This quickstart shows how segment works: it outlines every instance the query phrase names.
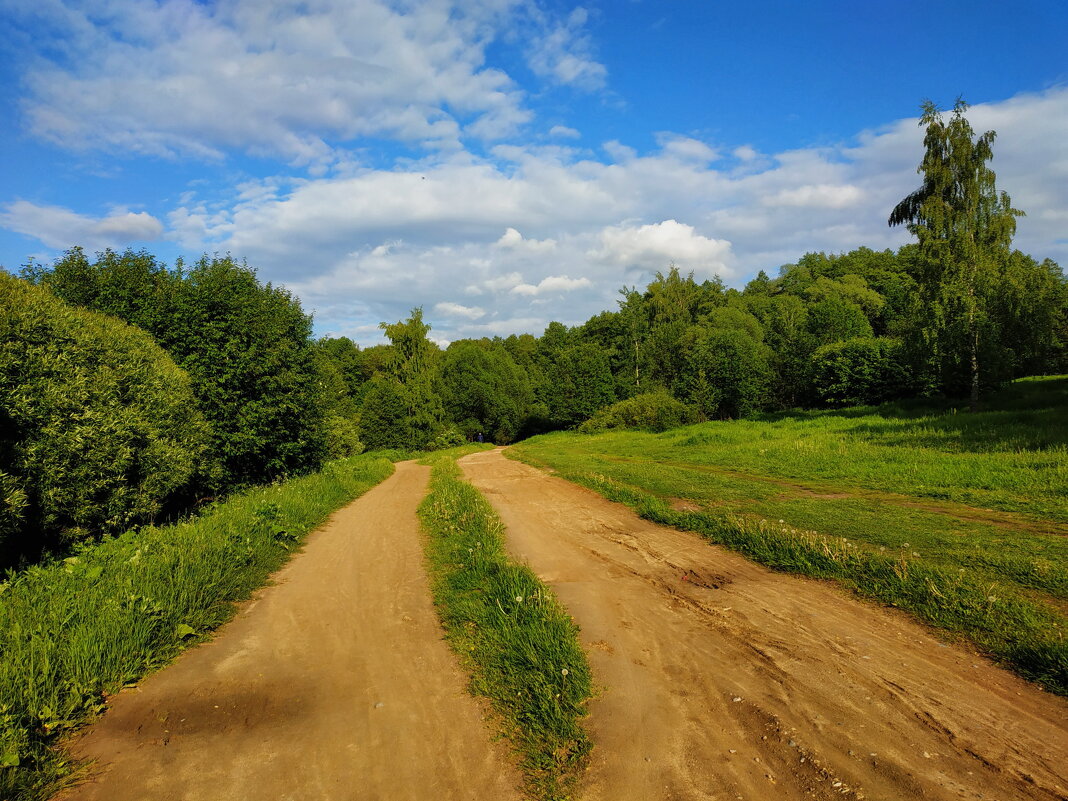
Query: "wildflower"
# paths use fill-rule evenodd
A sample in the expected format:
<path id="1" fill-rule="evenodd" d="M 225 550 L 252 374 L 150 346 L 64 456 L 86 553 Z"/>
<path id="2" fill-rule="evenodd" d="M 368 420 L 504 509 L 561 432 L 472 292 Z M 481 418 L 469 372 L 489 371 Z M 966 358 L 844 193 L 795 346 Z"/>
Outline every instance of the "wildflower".
<path id="1" fill-rule="evenodd" d="M 561 672 L 562 676 L 566 676 L 565 677 L 569 674 L 569 672 L 567 668 L 563 668 Z"/>
<path id="2" fill-rule="evenodd" d="M 522 603 L 523 599 L 524 598 L 521 595 L 516 597 L 515 599 L 517 603 Z"/>

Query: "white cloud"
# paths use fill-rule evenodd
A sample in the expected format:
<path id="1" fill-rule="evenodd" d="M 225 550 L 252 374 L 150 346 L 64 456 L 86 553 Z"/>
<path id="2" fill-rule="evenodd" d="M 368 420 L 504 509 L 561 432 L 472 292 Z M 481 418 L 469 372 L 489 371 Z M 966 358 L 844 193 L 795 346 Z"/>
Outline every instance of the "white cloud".
<path id="1" fill-rule="evenodd" d="M 596 90 L 605 87 L 607 72 L 606 67 L 593 58 L 589 38 L 584 29 L 589 16 L 586 10 L 580 7 L 573 10 L 565 21 L 549 25 L 535 7 L 531 9 L 532 15 L 544 28 L 542 33 L 532 38 L 527 54 L 529 66 L 535 74 L 561 84 L 570 85 L 587 90 Z"/>
<path id="2" fill-rule="evenodd" d="M 398 319 L 419 303 L 441 315 L 435 326 L 447 338 L 540 330 L 552 318 L 572 325 L 614 305 L 616 289 L 623 284 L 641 284 L 674 261 L 682 270 L 741 283 L 760 268 L 770 272 L 810 251 L 842 252 L 863 245 L 878 249 L 898 246 L 910 239 L 906 230 L 885 225 L 890 208 L 917 185 L 923 137 L 914 120 L 902 120 L 838 146 L 762 154 L 745 150 L 721 165 L 686 137 L 662 135 L 659 149 L 645 155 L 620 145 L 606 164 L 565 150 L 513 147 L 500 149 L 501 163 L 455 158 L 411 172 L 374 170 L 293 183 L 263 182 L 262 192 L 246 186 L 241 200 L 225 211 L 206 209 L 202 215 L 208 249 L 229 250 L 248 258 L 268 279 L 287 282 L 317 313 L 320 329 L 345 330 L 360 320 Z M 995 149 L 999 183 L 1029 215 L 1019 220 L 1017 246 L 1028 252 L 1068 263 L 1062 215 L 1068 204 L 1068 164 L 1058 148 L 1057 122 L 1068 111 L 1068 90 L 1057 90 L 971 111 L 978 131 L 992 126 L 1000 132 Z M 473 297 L 486 315 L 475 320 L 433 308 L 442 298 Z M 196 198 L 185 198 L 184 207 L 195 209 Z"/>
<path id="3" fill-rule="evenodd" d="M 706 277 L 717 275 L 730 278 L 732 271 L 729 267 L 731 245 L 728 241 L 709 238 L 697 233 L 693 227 L 671 219 L 659 223 L 639 226 L 617 226 L 605 228 L 599 235 L 600 247 L 589 252 L 590 258 L 623 266 L 636 266 L 651 271 L 662 269 L 669 263 L 675 263 L 684 269 Z"/>
<path id="4" fill-rule="evenodd" d="M 494 147 L 488 160 L 461 151 L 383 170 L 349 163 L 344 170 L 306 179 L 266 178 L 235 186 L 230 197 L 202 196 L 204 188 L 184 194 L 167 217 L 167 235 L 188 251 L 230 251 L 258 268 L 265 279 L 288 284 L 316 314 L 318 331 L 347 333 L 366 343 L 380 340 L 377 321 L 402 319 L 412 306 L 423 305 L 442 339 L 542 330 L 551 318 L 573 325 L 613 305 L 618 286 L 643 283 L 672 262 L 705 278 L 715 274 L 739 284 L 759 269 L 771 271 L 809 251 L 841 252 L 863 245 L 880 250 L 909 241 L 908 231 L 885 225 L 891 207 L 917 185 L 923 133 L 913 118 L 861 133 L 844 144 L 771 153 L 669 133 L 660 134 L 656 149 L 643 153 L 618 142 L 605 143 L 597 156 L 575 147 L 511 144 Z M 1062 145 L 1064 120 L 1068 114 L 1068 89 L 1062 88 L 971 109 L 968 115 L 977 131 L 996 128 L 995 161 L 999 184 L 1029 216 L 1019 219 L 1016 245 L 1039 258 L 1049 256 L 1068 266 L 1064 215 L 1068 205 L 1068 158 Z M 159 220 L 122 209 L 100 218 L 17 200 L 0 215 L 0 225 L 35 236 L 49 246 L 119 244 L 120 235 L 149 238 L 160 234 Z"/>
<path id="5" fill-rule="evenodd" d="M 485 316 L 485 312 L 482 308 L 476 307 L 470 307 L 451 302 L 439 302 L 434 306 L 434 310 L 450 317 L 462 317 L 471 320 L 475 320 Z"/>
<path id="6" fill-rule="evenodd" d="M 35 238 L 50 248 L 65 249 L 78 245 L 94 250 L 107 248 L 120 249 L 132 244 L 156 240 L 163 234 L 164 228 L 160 221 L 146 212 L 131 212 L 124 209 L 116 209 L 106 216 L 94 218 L 62 207 L 35 204 L 24 200 L 7 203 L 0 215 L 0 227 Z"/>
<path id="7" fill-rule="evenodd" d="M 337 159 L 336 146 L 367 136 L 385 137 L 435 148 L 458 149 L 462 134 L 493 138 L 510 135 L 530 119 L 521 91 L 505 73 L 485 65 L 485 47 L 518 0 L 486 3 L 442 0 L 400 7 L 385 0 L 323 0 L 310 4 L 270 0 L 235 0 L 217 5 L 174 0 L 146 4 L 132 0 L 80 3 L 67 0 L 22 13 L 26 17 L 49 16 L 49 23 L 64 37 L 63 56 L 50 62 L 38 54 L 24 77 L 30 93 L 23 107 L 33 133 L 70 149 L 105 148 L 131 153 L 219 158 L 228 147 L 260 155 L 279 155 L 297 164 L 325 164 Z"/>
<path id="8" fill-rule="evenodd" d="M 570 138 L 574 139 L 581 138 L 581 133 L 577 130 L 568 126 L 558 125 L 554 125 L 549 131 L 548 133 L 550 137 L 565 138 Z"/>
<path id="9" fill-rule="evenodd" d="M 520 232 L 510 226 L 495 244 L 499 248 L 521 250 L 533 253 L 546 252 L 554 250 L 557 244 L 555 240 L 551 239 L 540 240 L 524 238 Z"/>
<path id="10" fill-rule="evenodd" d="M 549 293 L 560 293 L 569 292 L 577 289 L 592 286 L 591 281 L 585 277 L 573 279 L 565 275 L 553 275 L 545 278 L 536 285 L 528 284 L 521 284 L 510 289 L 513 294 L 527 296 L 537 296 Z"/>
<path id="11" fill-rule="evenodd" d="M 780 190 L 773 195 L 765 196 L 761 201 L 770 206 L 821 207 L 835 209 L 848 207 L 859 202 L 863 194 L 861 189 L 850 184 L 842 185 L 818 184 Z"/>

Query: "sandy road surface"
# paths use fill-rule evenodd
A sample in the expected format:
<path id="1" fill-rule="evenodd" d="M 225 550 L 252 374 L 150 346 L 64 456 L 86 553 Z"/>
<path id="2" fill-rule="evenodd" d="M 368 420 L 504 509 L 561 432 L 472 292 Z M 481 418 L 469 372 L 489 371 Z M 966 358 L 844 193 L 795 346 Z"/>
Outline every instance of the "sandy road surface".
<path id="1" fill-rule="evenodd" d="M 460 463 L 467 477 L 488 497 L 508 527 L 509 548 L 549 583 L 579 624 L 601 694 L 591 703 L 590 728 L 595 748 L 582 799 L 638 800 L 705 799 L 776 801 L 805 798 L 930 799 L 1068 799 L 1068 702 L 1042 692 L 960 648 L 944 646 L 904 616 L 857 601 L 829 584 L 776 574 L 696 537 L 642 521 L 626 508 L 491 451 L 467 456 Z"/>
<path id="2" fill-rule="evenodd" d="M 150 677 L 135 691 L 120 693 L 103 719 L 73 746 L 79 756 L 99 759 L 99 778 L 60 796 L 66 801 L 200 801 L 293 801 L 517 799 L 518 774 L 482 720 L 479 706 L 464 690 L 465 680 L 442 639 L 424 574 L 416 508 L 426 491 L 429 469 L 402 462 L 395 475 L 334 516 L 263 592 L 209 643 L 185 654 L 175 665 Z"/>

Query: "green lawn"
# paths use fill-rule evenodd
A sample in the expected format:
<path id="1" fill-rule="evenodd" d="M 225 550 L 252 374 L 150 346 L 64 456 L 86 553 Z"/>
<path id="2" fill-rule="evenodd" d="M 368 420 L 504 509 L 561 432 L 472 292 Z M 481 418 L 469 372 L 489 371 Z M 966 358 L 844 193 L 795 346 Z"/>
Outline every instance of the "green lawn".
<path id="1" fill-rule="evenodd" d="M 1068 377 L 1021 380 L 987 400 L 986 410 L 973 414 L 953 409 L 902 405 L 777 415 L 753 420 L 703 423 L 658 434 L 624 432 L 584 435 L 561 433 L 534 438 L 511 448 L 510 455 L 545 467 L 633 506 L 649 518 L 696 531 L 778 569 L 838 579 L 865 595 L 910 609 L 930 623 L 967 635 L 984 649 L 1057 692 L 1068 693 L 1068 652 L 1064 642 L 1068 589 Z"/>

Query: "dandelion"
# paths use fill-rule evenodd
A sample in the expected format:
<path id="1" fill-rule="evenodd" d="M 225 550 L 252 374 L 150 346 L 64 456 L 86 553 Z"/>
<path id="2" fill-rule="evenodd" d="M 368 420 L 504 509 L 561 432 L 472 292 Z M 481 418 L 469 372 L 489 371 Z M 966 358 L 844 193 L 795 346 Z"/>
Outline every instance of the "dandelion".
<path id="1" fill-rule="evenodd" d="M 517 603 L 522 603 L 523 601 L 523 596 L 519 595 L 521 596 L 516 596 L 515 599 Z"/>
<path id="2" fill-rule="evenodd" d="M 569 674 L 569 670 L 567 668 L 563 668 L 561 672 L 562 676 L 566 676 L 565 677 Z"/>

